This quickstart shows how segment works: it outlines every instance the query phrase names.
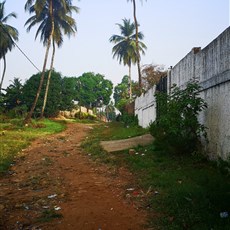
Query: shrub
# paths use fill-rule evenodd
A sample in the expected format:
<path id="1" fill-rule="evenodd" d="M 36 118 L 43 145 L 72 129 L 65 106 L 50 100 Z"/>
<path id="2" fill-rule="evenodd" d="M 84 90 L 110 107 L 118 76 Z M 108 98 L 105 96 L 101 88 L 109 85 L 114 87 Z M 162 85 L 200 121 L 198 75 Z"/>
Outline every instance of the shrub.
<path id="1" fill-rule="evenodd" d="M 123 113 L 119 119 L 120 119 L 120 121 L 124 122 L 125 126 L 138 126 L 138 117 L 132 114 L 124 113 Z"/>
<path id="2" fill-rule="evenodd" d="M 184 153 L 191 153 L 195 151 L 199 148 L 200 144 L 200 137 L 203 136 L 206 138 L 206 128 L 201 124 L 199 122 L 197 117 L 199 113 L 207 107 L 206 103 L 203 99 L 199 97 L 200 86 L 196 82 L 189 82 L 184 90 L 179 89 L 175 84 L 172 88 L 172 91 L 170 95 L 161 92 L 156 94 L 157 108 L 157 120 L 150 125 L 150 132 L 155 138 L 155 142 L 158 146 L 162 147 L 166 150 L 171 152 Z"/>

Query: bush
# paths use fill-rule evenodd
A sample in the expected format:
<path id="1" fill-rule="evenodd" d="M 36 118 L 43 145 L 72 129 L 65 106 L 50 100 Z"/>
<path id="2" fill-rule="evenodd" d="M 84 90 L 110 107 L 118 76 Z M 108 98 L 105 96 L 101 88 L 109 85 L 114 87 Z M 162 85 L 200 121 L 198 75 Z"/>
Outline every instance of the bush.
<path id="1" fill-rule="evenodd" d="M 182 90 L 175 86 L 172 87 L 172 91 L 170 95 L 161 92 L 156 94 L 157 108 L 157 120 L 150 125 L 150 132 L 155 138 L 155 143 L 159 146 L 166 150 L 171 152 L 182 153 L 191 153 L 195 151 L 199 148 L 200 144 L 200 137 L 203 136 L 206 138 L 206 128 L 201 124 L 199 122 L 197 117 L 199 113 L 207 107 L 206 103 L 203 99 L 199 97 L 200 88 L 196 82 L 188 82 L 186 89 Z"/>
<path id="2" fill-rule="evenodd" d="M 120 121 L 124 122 L 125 126 L 138 126 L 138 117 L 134 115 L 126 113 L 123 113 L 119 119 Z"/>

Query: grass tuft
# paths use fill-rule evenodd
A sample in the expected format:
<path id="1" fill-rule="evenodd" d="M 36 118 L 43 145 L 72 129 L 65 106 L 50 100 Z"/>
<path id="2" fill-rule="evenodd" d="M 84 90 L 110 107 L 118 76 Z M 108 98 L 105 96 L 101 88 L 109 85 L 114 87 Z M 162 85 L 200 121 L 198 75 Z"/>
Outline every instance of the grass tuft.
<path id="1" fill-rule="evenodd" d="M 51 210 L 47 210 L 43 211 L 41 215 L 38 219 L 39 222 L 49 222 L 53 220 L 54 219 L 58 219 L 63 217 L 64 216 L 60 213 L 58 213 L 53 209 L 49 209 Z"/>

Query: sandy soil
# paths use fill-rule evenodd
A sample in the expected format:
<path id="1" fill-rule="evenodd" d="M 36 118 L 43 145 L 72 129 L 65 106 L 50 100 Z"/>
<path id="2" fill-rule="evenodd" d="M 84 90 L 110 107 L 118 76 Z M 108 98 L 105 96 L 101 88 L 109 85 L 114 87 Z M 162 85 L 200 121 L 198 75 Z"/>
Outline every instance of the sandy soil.
<path id="1" fill-rule="evenodd" d="M 87 138 L 87 133 L 92 127 L 82 124 L 69 124 L 65 132 L 34 141 L 31 146 L 23 151 L 21 155 L 12 166 L 8 174 L 0 177 L 0 229 L 3 230 L 28 230 L 43 230 L 47 229 L 64 230 L 137 230 L 144 229 L 146 215 L 144 211 L 138 209 L 137 205 L 131 202 L 127 195 L 127 189 L 133 179 L 132 174 L 123 168 L 115 171 L 107 167 L 91 161 L 87 154 L 83 154 L 80 145 L 81 141 Z M 50 221 L 44 222 L 48 217 L 52 217 Z"/>

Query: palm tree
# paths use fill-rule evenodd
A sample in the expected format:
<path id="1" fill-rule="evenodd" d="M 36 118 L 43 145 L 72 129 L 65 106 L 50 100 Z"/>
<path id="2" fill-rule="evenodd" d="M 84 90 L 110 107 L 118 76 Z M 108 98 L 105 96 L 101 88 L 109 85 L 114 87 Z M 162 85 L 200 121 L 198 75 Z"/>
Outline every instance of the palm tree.
<path id="1" fill-rule="evenodd" d="M 72 11 L 75 11 L 77 13 L 79 12 L 79 8 L 75 6 L 70 6 L 66 9 L 61 6 L 58 2 L 55 2 L 53 9 L 53 17 L 51 18 L 52 26 L 54 29 L 53 38 L 52 36 L 53 50 L 51 60 L 50 68 L 48 76 L 47 81 L 44 98 L 42 109 L 40 117 L 43 118 L 46 105 L 50 81 L 53 68 L 55 52 L 55 45 L 56 43 L 59 48 L 62 44 L 63 42 L 63 37 L 61 29 L 62 30 L 63 30 L 65 35 L 68 35 L 69 38 L 72 34 L 73 36 L 77 30 L 76 24 L 75 20 L 71 17 Z"/>
<path id="2" fill-rule="evenodd" d="M 128 65 L 129 69 L 129 91 L 130 99 L 132 96 L 132 87 L 131 82 L 132 84 L 131 77 L 131 63 L 135 64 L 137 61 L 136 44 L 135 40 L 136 40 L 135 28 L 135 24 L 130 22 L 130 19 L 123 19 L 123 24 L 117 24 L 119 27 L 121 31 L 121 35 L 112 35 L 109 42 L 113 42 L 115 45 L 112 49 L 114 59 L 116 56 L 119 61 L 119 63 L 123 62 L 124 65 Z M 139 46 L 139 50 L 144 54 L 145 52 L 143 51 L 147 48 L 143 42 L 139 42 L 138 44 Z M 144 37 L 144 36 L 140 31 L 138 34 L 138 37 L 141 41 Z"/>
<path id="3" fill-rule="evenodd" d="M 5 57 L 7 52 L 12 50 L 12 49 L 15 45 L 14 41 L 18 41 L 18 34 L 19 36 L 17 29 L 7 24 L 6 24 L 9 19 L 13 17 L 14 18 L 16 18 L 16 14 L 13 12 L 5 16 L 5 1 L 1 2 L 0 3 L 0 59 L 3 59 L 4 67 L 3 66 L 3 71 L 1 79 L 0 88 L 0 94 L 2 89 L 3 81 L 5 76 L 6 68 L 6 57 Z"/>
<path id="4" fill-rule="evenodd" d="M 25 6 L 25 10 L 29 11 L 29 14 L 35 14 L 26 21 L 25 25 L 28 25 L 27 29 L 28 33 L 32 27 L 37 24 L 40 24 L 36 33 L 35 40 L 40 32 L 40 39 L 43 43 L 46 48 L 45 56 L 43 66 L 42 73 L 39 85 L 34 102 L 24 122 L 27 123 L 30 121 L 38 100 L 41 90 L 43 84 L 48 56 L 51 42 L 53 38 L 57 44 L 62 44 L 62 37 L 59 29 L 55 32 L 56 27 L 55 23 L 56 17 L 63 17 L 63 15 L 68 14 L 77 7 L 72 6 L 72 1 L 70 0 L 27 0 Z M 61 21 L 62 25 L 68 24 L 69 16 L 73 20 L 75 26 L 75 22 L 70 16 L 66 15 L 67 20 Z M 54 9 L 60 9 L 55 11 Z M 66 32 L 65 30 L 64 28 L 64 32 Z M 51 63 L 52 66 L 52 60 Z M 54 56 L 54 51 L 53 54 Z"/>
<path id="5" fill-rule="evenodd" d="M 128 2 L 131 1 L 133 4 L 133 14 L 134 20 L 136 31 L 136 45 L 137 61 L 138 72 L 139 88 L 141 92 L 142 90 L 142 79 L 141 74 L 140 59 L 140 53 L 139 46 L 138 42 L 139 44 L 139 39 L 138 34 L 139 34 L 138 30 L 138 26 L 139 26 L 137 21 L 136 12 L 136 0 L 127 0 Z"/>

